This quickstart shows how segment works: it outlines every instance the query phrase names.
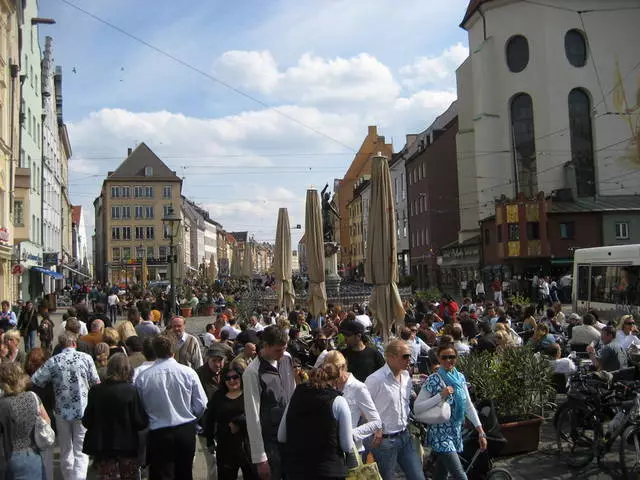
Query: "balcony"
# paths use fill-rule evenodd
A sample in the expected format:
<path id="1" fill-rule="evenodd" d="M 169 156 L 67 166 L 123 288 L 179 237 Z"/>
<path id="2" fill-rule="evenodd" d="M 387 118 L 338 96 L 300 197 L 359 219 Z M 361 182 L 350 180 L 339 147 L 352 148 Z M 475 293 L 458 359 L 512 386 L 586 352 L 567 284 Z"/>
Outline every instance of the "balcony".
<path id="1" fill-rule="evenodd" d="M 31 187 L 31 172 L 29 168 L 16 168 L 15 173 L 15 189 L 24 189 L 29 190 Z"/>

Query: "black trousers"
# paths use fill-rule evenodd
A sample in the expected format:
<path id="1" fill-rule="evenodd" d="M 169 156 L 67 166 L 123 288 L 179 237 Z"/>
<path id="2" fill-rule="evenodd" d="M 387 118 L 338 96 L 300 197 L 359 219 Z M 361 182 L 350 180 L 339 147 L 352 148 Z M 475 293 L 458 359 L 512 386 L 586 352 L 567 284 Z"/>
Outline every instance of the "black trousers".
<path id="1" fill-rule="evenodd" d="M 149 431 L 147 447 L 147 457 L 149 464 L 149 480 L 193 480 L 192 471 L 196 445 L 196 426 L 195 421 L 182 425 Z"/>

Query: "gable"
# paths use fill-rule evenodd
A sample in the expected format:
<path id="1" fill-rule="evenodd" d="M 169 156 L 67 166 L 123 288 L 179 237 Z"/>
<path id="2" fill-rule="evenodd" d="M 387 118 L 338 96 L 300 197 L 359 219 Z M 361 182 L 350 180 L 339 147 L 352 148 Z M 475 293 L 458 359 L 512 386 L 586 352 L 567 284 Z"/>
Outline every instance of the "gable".
<path id="1" fill-rule="evenodd" d="M 139 144 L 119 166 L 116 170 L 109 175 L 108 179 L 127 178 L 127 179 L 141 177 L 139 178 L 170 180 L 173 181 L 182 181 L 144 142 Z"/>

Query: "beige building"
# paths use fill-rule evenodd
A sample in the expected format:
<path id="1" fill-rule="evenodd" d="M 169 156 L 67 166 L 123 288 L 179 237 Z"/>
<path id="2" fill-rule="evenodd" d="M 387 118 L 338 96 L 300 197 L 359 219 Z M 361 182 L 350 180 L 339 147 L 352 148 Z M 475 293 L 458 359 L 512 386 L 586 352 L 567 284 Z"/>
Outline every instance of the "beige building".
<path id="1" fill-rule="evenodd" d="M 361 177 L 354 186 L 352 199 L 347 206 L 349 225 L 348 234 L 349 232 L 349 255 L 351 259 L 351 268 L 345 269 L 345 275 L 349 278 L 363 278 L 364 274 L 365 248 L 365 240 L 363 225 L 363 199 L 361 193 L 370 183 L 370 175 L 366 175 Z"/>
<path id="2" fill-rule="evenodd" d="M 162 220 L 172 206 L 175 215 L 180 216 L 182 180 L 161 161 L 146 144 L 141 143 L 133 151 L 129 150 L 128 156 L 115 171 L 109 173 L 103 184 L 101 194 L 94 203 L 96 218 L 96 234 L 94 260 L 97 279 L 115 284 L 127 285 L 141 282 L 142 257 L 147 257 L 148 281 L 169 279 L 170 273 L 168 260 L 169 250 L 169 232 L 165 230 Z M 175 274 L 178 282 L 182 275 L 183 256 L 179 250 L 183 244 L 184 229 L 180 227 L 174 240 L 175 253 L 180 264 L 176 266 Z"/>

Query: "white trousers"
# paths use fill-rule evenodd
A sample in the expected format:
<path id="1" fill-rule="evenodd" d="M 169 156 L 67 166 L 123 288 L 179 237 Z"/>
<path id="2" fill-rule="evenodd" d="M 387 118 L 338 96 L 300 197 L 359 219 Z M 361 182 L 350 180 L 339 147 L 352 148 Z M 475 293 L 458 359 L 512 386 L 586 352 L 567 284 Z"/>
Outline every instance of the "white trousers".
<path id="1" fill-rule="evenodd" d="M 89 457 L 82 452 L 83 442 L 85 436 L 86 430 L 82 425 L 81 420 L 69 421 L 64 419 L 61 415 L 55 414 L 56 420 L 57 438 L 60 449 L 60 467 L 64 480 L 86 480 L 89 462 Z"/>

